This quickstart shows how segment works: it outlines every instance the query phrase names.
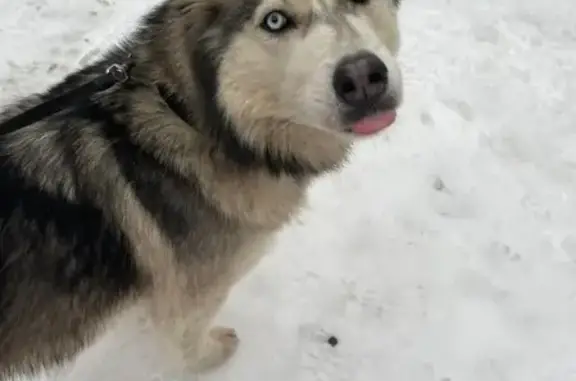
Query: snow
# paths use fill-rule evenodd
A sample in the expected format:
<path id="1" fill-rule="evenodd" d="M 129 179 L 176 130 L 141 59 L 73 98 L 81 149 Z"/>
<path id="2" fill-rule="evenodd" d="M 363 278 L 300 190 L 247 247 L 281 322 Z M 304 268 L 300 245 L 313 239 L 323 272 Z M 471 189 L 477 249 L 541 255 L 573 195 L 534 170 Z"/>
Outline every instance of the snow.
<path id="1" fill-rule="evenodd" d="M 401 56 L 406 86 L 406 102 L 393 129 L 374 140 L 360 144 L 346 170 L 318 182 L 312 190 L 310 208 L 284 234 L 264 262 L 237 287 L 217 320 L 237 328 L 243 342 L 240 351 L 228 365 L 211 375 L 194 378 L 203 381 L 381 381 L 576 381 L 576 107 L 569 105 L 576 97 L 576 2 L 569 0 L 542 2 L 535 0 L 405 0 L 401 14 L 403 45 Z M 0 0 L 0 102 L 48 85 L 120 37 L 153 0 Z M 137 310 L 56 377 L 63 381 L 167 380 L 172 365 L 152 333 L 137 319 Z M 339 338 L 340 344 L 333 348 L 324 342 L 331 334 Z"/>

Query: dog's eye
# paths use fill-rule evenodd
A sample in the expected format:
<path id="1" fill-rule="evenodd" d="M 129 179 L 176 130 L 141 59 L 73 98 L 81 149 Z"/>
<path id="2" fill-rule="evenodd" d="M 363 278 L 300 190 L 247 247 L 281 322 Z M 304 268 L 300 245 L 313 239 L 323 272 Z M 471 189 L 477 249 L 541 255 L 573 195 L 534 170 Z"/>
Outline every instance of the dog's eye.
<path id="1" fill-rule="evenodd" d="M 280 33 L 293 26 L 294 24 L 293 20 L 283 12 L 276 10 L 268 13 L 264 18 L 260 26 L 265 30 L 271 33 Z"/>

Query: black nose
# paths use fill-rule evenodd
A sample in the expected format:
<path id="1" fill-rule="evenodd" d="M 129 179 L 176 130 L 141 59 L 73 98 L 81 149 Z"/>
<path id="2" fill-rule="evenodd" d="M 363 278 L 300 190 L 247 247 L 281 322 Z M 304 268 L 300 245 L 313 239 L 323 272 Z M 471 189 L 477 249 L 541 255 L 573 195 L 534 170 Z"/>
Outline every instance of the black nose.
<path id="1" fill-rule="evenodd" d="M 385 64 L 374 54 L 367 52 L 363 52 L 356 54 L 344 57 L 338 64 L 335 70 L 333 78 L 333 87 L 339 99 L 343 102 L 353 107 L 358 108 L 369 107 L 380 100 L 386 91 L 388 84 L 388 70 Z"/>

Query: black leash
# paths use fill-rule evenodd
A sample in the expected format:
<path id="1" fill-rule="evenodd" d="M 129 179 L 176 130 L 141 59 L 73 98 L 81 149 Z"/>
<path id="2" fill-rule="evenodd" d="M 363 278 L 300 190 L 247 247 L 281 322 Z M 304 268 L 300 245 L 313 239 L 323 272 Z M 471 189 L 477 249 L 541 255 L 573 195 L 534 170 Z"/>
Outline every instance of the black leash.
<path id="1" fill-rule="evenodd" d="M 8 134 L 49 117 L 63 110 L 73 102 L 81 98 L 85 98 L 108 89 L 116 85 L 122 84 L 130 79 L 129 72 L 129 68 L 127 64 L 113 64 L 106 69 L 104 73 L 92 80 L 59 96 L 47 100 L 7 120 L 0 123 L 0 135 Z"/>

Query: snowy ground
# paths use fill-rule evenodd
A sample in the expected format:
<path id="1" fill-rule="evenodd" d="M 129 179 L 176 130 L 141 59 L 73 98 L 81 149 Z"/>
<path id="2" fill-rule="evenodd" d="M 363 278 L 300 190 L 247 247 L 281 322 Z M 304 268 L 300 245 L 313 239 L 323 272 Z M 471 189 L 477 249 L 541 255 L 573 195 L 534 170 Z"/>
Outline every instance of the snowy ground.
<path id="1" fill-rule="evenodd" d="M 406 102 L 397 125 L 385 135 L 359 147 L 350 166 L 340 174 L 319 182 L 312 192 L 311 210 L 283 235 L 278 246 L 250 277 L 239 285 L 219 319 L 237 328 L 243 340 L 241 351 L 227 367 L 201 381 L 576 381 L 576 130 L 576 3 L 572 0 L 539 1 L 535 0 L 405 0 L 401 16 L 404 39 L 402 59 L 406 80 Z M 0 0 L 0 102 L 47 85 L 74 67 L 92 49 L 112 43 L 152 1 L 141 0 Z M 57 377 L 64 381 L 105 381 L 152 380 L 171 366 L 145 329 L 130 318 L 79 358 L 77 363 Z M 332 333 L 341 340 L 335 349 L 323 341 Z"/>

